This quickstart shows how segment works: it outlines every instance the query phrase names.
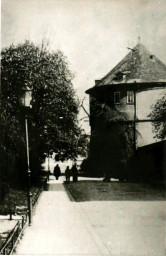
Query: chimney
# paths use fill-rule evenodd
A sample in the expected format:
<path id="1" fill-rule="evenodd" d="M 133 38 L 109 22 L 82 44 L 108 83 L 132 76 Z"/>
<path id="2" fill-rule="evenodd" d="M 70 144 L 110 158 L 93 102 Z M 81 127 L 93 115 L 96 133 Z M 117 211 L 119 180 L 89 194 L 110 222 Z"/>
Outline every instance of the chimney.
<path id="1" fill-rule="evenodd" d="M 100 82 L 100 80 L 95 80 L 95 86 L 99 84 Z"/>

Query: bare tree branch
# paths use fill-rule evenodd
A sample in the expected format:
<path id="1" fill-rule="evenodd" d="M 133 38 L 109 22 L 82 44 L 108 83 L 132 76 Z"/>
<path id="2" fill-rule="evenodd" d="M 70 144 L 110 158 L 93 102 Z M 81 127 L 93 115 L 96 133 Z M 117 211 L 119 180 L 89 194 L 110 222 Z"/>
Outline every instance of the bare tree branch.
<path id="1" fill-rule="evenodd" d="M 89 118 L 90 116 L 90 115 L 86 109 L 85 108 L 83 104 L 85 97 L 84 97 L 80 106 L 82 107 L 84 111 L 88 116 Z"/>

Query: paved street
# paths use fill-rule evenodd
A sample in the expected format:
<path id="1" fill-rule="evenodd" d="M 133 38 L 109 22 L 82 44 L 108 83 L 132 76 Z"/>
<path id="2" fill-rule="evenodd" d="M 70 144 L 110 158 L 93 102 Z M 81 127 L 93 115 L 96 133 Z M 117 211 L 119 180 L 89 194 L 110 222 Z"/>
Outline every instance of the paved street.
<path id="1" fill-rule="evenodd" d="M 44 191 L 41 196 L 33 218 L 33 223 L 31 227 L 26 227 L 24 235 L 17 247 L 16 254 L 43 254 L 66 255 L 93 255 L 134 256 L 164 256 L 165 236 L 165 211 L 166 207 L 165 202 L 161 201 L 94 201 L 77 203 L 70 200 L 63 186 L 63 176 L 58 182 L 53 179 L 49 182 L 49 191 Z"/>
<path id="2" fill-rule="evenodd" d="M 42 193 L 40 200 L 33 218 L 33 223 L 31 227 L 26 227 L 25 233 L 22 239 L 18 245 L 17 250 L 14 254 L 43 254 L 66 255 L 108 255 L 109 253 L 107 249 L 99 240 L 98 237 L 88 225 L 86 222 L 85 217 L 80 213 L 79 203 L 71 202 L 66 192 L 62 183 L 64 178 L 62 176 L 59 181 L 52 180 L 49 184 L 49 190 Z"/>
<path id="3" fill-rule="evenodd" d="M 126 201 L 113 201 L 109 202 L 107 201 L 97 202 L 94 201 L 90 202 L 80 203 L 83 211 L 91 225 L 95 230 L 96 234 L 100 237 L 101 240 L 113 256 L 165 256 L 166 254 L 165 250 L 166 240 L 166 205 L 164 202 L 146 201 L 142 202 Z"/>

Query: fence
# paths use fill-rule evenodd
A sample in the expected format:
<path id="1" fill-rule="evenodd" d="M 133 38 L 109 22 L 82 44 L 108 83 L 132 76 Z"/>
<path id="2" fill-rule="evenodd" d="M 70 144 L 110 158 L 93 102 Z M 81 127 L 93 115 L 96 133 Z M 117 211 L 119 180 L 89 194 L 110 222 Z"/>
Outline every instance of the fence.
<path id="1" fill-rule="evenodd" d="M 1 248 L 0 250 L 0 254 L 3 255 L 8 255 L 12 254 L 13 251 L 18 240 L 21 235 L 28 218 L 28 210 L 23 217 L 22 215 L 22 220 L 20 220 L 18 221 L 13 229 L 9 234 L 5 242 Z"/>
<path id="2" fill-rule="evenodd" d="M 0 254 L 3 255 L 11 255 L 13 252 L 19 239 L 20 238 L 23 231 L 28 218 L 28 211 L 26 211 L 26 212 L 22 217 L 22 219 L 18 221 L 13 229 L 9 234 L 6 240 L 2 246 L 1 246 L 0 250 Z M 43 189 L 43 185 L 39 190 L 37 194 L 32 199 L 32 208 L 34 209 L 35 206 L 41 193 Z"/>
<path id="3" fill-rule="evenodd" d="M 3 201 L 5 191 L 4 190 L 4 183 L 0 182 L 0 202 Z M 0 176 L 0 178 L 1 178 L 1 177 Z"/>

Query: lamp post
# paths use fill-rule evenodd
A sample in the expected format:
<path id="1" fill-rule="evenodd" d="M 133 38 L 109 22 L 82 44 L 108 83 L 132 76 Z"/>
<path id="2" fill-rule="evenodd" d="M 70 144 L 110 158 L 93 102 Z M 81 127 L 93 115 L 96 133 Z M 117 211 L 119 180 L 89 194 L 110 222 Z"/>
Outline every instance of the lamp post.
<path id="1" fill-rule="evenodd" d="M 50 169 L 49 155 L 49 149 L 48 151 L 48 166 L 47 177 L 47 181 L 49 181 Z"/>
<path id="2" fill-rule="evenodd" d="M 28 87 L 24 87 L 22 90 L 22 94 L 21 101 L 22 104 L 25 108 L 25 124 L 26 142 L 26 146 L 27 164 L 27 177 L 28 175 L 27 184 L 27 195 L 28 209 L 29 225 L 31 225 L 32 213 L 32 207 L 31 196 L 32 198 L 31 189 L 31 174 L 29 158 L 29 146 L 28 129 L 28 111 L 31 106 L 30 103 L 31 103 L 32 95 L 32 89 Z"/>

